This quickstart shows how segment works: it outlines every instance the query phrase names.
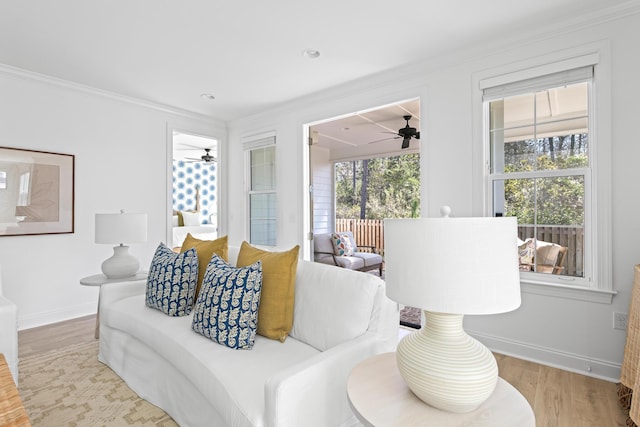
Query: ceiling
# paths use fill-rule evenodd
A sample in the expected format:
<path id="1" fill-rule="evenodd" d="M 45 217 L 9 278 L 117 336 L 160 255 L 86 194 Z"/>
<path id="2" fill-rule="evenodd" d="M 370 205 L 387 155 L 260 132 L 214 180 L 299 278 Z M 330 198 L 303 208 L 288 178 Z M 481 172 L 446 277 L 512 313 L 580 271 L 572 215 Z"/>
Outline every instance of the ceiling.
<path id="1" fill-rule="evenodd" d="M 419 141 L 411 137 L 409 148 L 404 150 L 400 149 L 403 141 L 398 135 L 398 130 L 408 125 L 403 116 L 410 116 L 409 125 L 420 132 L 420 101 L 416 99 L 361 112 L 350 114 L 344 117 L 332 119 L 322 123 L 315 124 L 310 127 L 310 135 L 315 145 L 331 151 L 330 159 L 335 160 L 380 156 L 419 151 Z"/>
<path id="2" fill-rule="evenodd" d="M 82 0 L 22 0 L 0 2 L 0 64 L 50 76 L 126 96 L 206 115 L 225 121 L 239 118 L 342 83 L 500 38 L 510 34 L 522 38 L 524 28 L 537 29 L 539 23 L 554 26 L 572 22 L 577 13 L 588 14 L 626 2 L 622 0 L 539 0 L 526 2 L 509 0 L 462 0 L 454 1 L 416 0 L 390 1 L 386 0 L 326 0 L 321 2 L 304 0 L 187 1 L 129 0 L 90 1 Z M 319 50 L 320 56 L 313 60 L 301 53 L 309 48 Z M 200 97 L 204 92 L 216 96 L 213 100 Z"/>
<path id="3" fill-rule="evenodd" d="M 201 157 L 207 153 L 205 149 L 209 150 L 208 154 L 217 159 L 218 155 L 217 150 L 217 140 L 212 138 L 205 137 L 176 132 L 173 133 L 173 160 L 194 161 L 201 161 Z"/>

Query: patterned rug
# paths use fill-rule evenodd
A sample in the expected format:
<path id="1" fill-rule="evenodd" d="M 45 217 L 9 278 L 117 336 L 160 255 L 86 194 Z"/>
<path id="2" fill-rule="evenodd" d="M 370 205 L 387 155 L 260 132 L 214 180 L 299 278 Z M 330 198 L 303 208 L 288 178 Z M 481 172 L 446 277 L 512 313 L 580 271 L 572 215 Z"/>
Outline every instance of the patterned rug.
<path id="1" fill-rule="evenodd" d="M 400 324 L 403 326 L 412 327 L 410 328 L 420 329 L 421 325 L 421 321 L 422 309 L 406 306 L 400 312 Z"/>
<path id="2" fill-rule="evenodd" d="M 98 341 L 74 346 L 47 354 L 25 358 L 19 362 L 19 391 L 33 426 L 67 426 L 71 427 L 124 426 L 153 426 L 168 427 L 177 425 L 165 412 L 140 398 L 107 366 L 98 361 Z"/>

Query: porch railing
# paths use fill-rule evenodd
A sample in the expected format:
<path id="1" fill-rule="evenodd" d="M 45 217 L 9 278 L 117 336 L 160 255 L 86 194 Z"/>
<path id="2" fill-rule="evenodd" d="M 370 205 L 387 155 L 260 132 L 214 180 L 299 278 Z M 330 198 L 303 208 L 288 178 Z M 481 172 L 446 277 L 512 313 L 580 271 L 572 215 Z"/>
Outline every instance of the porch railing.
<path id="1" fill-rule="evenodd" d="M 535 236 L 539 240 L 546 242 L 558 244 L 567 248 L 563 274 L 573 276 L 582 277 L 584 274 L 584 228 L 580 226 L 565 226 L 543 225 L 518 225 L 518 236 L 522 241 Z M 535 234 L 537 229 L 537 237 Z"/>
<path id="2" fill-rule="evenodd" d="M 567 248 L 563 274 L 581 277 L 584 271 L 584 228 L 575 226 L 565 226 L 537 225 L 537 239 L 547 242 L 558 244 Z M 360 246 L 372 246 L 377 253 L 384 254 L 384 231 L 383 220 L 351 219 L 336 219 L 336 231 L 352 231 L 356 242 Z M 534 225 L 519 225 L 518 230 L 518 237 L 522 240 L 534 236 Z"/>
<path id="3" fill-rule="evenodd" d="M 336 219 L 336 231 L 351 231 L 358 246 L 370 246 L 374 248 L 374 252 L 384 254 L 384 231 L 383 220 L 351 219 Z"/>

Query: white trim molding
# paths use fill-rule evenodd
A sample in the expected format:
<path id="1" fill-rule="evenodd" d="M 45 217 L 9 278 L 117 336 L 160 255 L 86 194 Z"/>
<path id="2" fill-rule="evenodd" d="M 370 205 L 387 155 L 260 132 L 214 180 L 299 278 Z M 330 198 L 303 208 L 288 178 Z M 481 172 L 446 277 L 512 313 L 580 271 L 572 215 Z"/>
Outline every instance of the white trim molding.
<path id="1" fill-rule="evenodd" d="M 618 382 L 621 370 L 621 365 L 598 359 L 585 357 L 581 355 L 541 346 L 533 345 L 528 343 L 507 339 L 500 337 L 467 330 L 468 334 L 477 339 L 494 352 L 552 367 L 612 382 Z"/>
<path id="2" fill-rule="evenodd" d="M 17 78 L 25 80 L 37 81 L 59 87 L 111 99 L 154 110 L 200 121 L 211 122 L 213 118 L 202 114 L 159 103 L 128 96 L 82 84 L 59 78 L 14 67 L 0 63 L 0 74 L 10 78 Z"/>

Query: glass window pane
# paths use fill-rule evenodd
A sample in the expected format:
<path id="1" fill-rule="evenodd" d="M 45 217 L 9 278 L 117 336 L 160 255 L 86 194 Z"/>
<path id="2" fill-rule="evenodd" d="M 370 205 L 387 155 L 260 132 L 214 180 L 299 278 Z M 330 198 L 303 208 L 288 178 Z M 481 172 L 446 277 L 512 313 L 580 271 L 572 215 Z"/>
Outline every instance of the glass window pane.
<path id="1" fill-rule="evenodd" d="M 250 154 L 251 176 L 251 191 L 257 191 L 270 190 L 275 189 L 275 146 L 274 146 L 264 148 L 251 150 Z"/>
<path id="2" fill-rule="evenodd" d="M 536 188 L 536 179 L 511 179 L 509 180 L 498 180 L 494 181 L 494 213 L 503 216 L 518 217 L 518 224 L 525 224 L 534 225 L 536 202 L 535 204 Z"/>
<path id="3" fill-rule="evenodd" d="M 492 159 L 492 173 L 504 173 L 528 171 L 535 170 L 538 152 L 536 141 L 531 139 L 522 139 L 522 137 L 529 137 L 533 132 L 531 127 L 518 129 L 518 131 L 523 131 L 521 136 L 513 133 L 507 135 L 506 131 L 501 135 L 498 133 L 491 133 Z"/>
<path id="4" fill-rule="evenodd" d="M 564 119 L 586 117 L 588 114 L 588 82 L 553 88 L 536 93 L 536 123 L 542 123 Z"/>
<path id="5" fill-rule="evenodd" d="M 276 242 L 276 197 L 275 193 L 268 193 L 264 194 L 252 194 L 249 196 L 250 204 L 250 243 L 261 245 L 275 246 Z"/>
<path id="6" fill-rule="evenodd" d="M 539 225 L 571 225 L 584 226 L 584 206 L 585 190 L 584 177 L 580 175 L 576 176 L 571 176 L 548 178 L 540 178 L 536 179 L 536 223 Z"/>
<path id="7" fill-rule="evenodd" d="M 588 167 L 589 148 L 588 139 L 588 82 L 555 88 L 531 94 L 524 94 L 490 102 L 490 129 L 491 173 L 503 173 Z"/>
<path id="8" fill-rule="evenodd" d="M 523 94 L 491 102 L 490 104 L 491 116 L 491 129 L 511 129 L 525 126 L 529 126 L 533 124 L 535 119 L 535 98 L 534 94 Z"/>
<path id="9" fill-rule="evenodd" d="M 576 168 L 583 168 L 589 166 L 588 150 L 588 134 L 584 133 L 580 134 L 561 135 L 550 137 L 537 139 L 536 144 L 538 148 L 538 155 L 536 165 L 536 170 L 552 170 Z"/>
<path id="10" fill-rule="evenodd" d="M 585 192 L 584 175 L 562 177 L 498 180 L 493 181 L 494 215 L 513 216 L 518 217 L 518 236 L 520 240 L 518 249 L 521 271 L 530 271 L 539 273 L 569 275 L 576 277 L 584 277 L 584 202 Z"/>

